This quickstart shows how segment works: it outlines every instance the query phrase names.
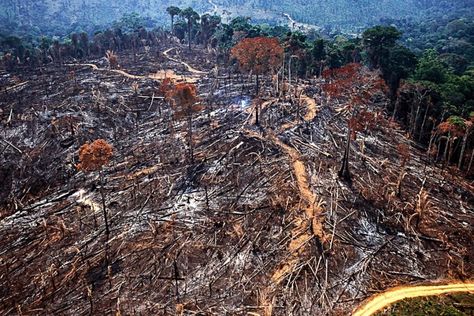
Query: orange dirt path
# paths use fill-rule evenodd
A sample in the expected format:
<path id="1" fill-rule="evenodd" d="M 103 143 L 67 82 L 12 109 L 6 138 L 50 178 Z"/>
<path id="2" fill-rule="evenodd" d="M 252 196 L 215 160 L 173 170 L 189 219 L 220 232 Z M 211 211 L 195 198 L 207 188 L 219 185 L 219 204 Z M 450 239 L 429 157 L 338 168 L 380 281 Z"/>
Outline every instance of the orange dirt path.
<path id="1" fill-rule="evenodd" d="M 405 286 L 397 287 L 375 295 L 367 300 L 358 308 L 353 312 L 352 316 L 369 316 L 387 307 L 396 302 L 404 299 L 428 296 L 436 296 L 445 294 L 465 292 L 474 293 L 474 282 L 469 282 L 465 283 L 459 282 L 455 282 L 445 285 L 423 285 Z"/>

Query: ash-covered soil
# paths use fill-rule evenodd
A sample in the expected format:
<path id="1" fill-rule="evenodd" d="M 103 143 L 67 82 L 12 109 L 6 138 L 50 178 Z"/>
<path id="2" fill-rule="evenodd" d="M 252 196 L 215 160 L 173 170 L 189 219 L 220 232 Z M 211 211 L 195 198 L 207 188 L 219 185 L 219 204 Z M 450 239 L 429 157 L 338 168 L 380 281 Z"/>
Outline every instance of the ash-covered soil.
<path id="1" fill-rule="evenodd" d="M 167 42 L 154 51 L 142 52 L 134 59 L 131 53 L 118 55 L 122 73 L 110 70 L 104 60 L 72 61 L 66 65 L 50 65 L 39 69 L 0 74 L 0 311 L 2 315 L 177 315 L 346 315 L 367 296 L 391 286 L 433 280 L 472 279 L 474 185 L 450 169 L 432 164 L 425 152 L 410 141 L 399 126 L 383 119 L 370 131 L 360 133 L 351 145 L 350 166 L 354 180 L 349 185 L 337 177 L 345 146 L 347 117 L 342 106 L 325 98 L 320 79 L 300 80 L 297 86 L 301 97 L 290 103 L 289 98 L 273 96 L 271 78 L 264 78 L 260 128 L 254 125 L 254 84 L 213 52 L 197 48 L 191 53 L 179 46 L 174 49 Z M 188 157 L 187 120 L 174 117 L 172 107 L 158 94 L 161 78 L 148 76 L 171 69 L 178 79 L 196 79 L 203 110 L 193 117 L 194 162 Z M 105 201 L 111 232 L 108 240 L 105 233 L 99 174 L 77 171 L 78 149 L 82 144 L 102 137 L 114 146 L 113 160 L 103 169 Z M 381 92 L 366 108 L 382 113 L 387 100 Z M 402 143 L 410 145 L 410 157 L 404 167 L 396 147 Z"/>

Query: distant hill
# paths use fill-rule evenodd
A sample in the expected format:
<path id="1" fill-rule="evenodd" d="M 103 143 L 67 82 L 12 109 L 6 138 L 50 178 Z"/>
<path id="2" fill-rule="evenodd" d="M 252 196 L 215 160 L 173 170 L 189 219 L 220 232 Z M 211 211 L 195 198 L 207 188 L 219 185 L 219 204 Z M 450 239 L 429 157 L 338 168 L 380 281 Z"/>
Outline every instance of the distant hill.
<path id="1" fill-rule="evenodd" d="M 115 1 L 93 0 L 10 0 L 0 1 L 0 32 L 4 31 L 15 30 L 21 33 L 31 32 L 38 33 L 46 33 L 50 35 L 59 35 L 80 30 L 92 30 L 109 24 L 119 19 L 125 14 L 136 12 L 141 16 L 152 18 L 157 25 L 166 25 L 170 22 L 165 8 L 172 5 L 180 7 L 191 6 L 201 12 L 211 7 L 207 1 L 197 0 L 125 0 Z"/>
<path id="2" fill-rule="evenodd" d="M 258 19 L 259 14 L 251 14 L 257 9 L 277 14 L 281 16 L 285 13 L 289 14 L 293 19 L 299 22 L 321 26 L 349 29 L 356 27 L 365 27 L 369 25 L 379 24 L 385 20 L 398 19 L 412 19 L 416 20 L 428 16 L 441 16 L 449 14 L 460 15 L 470 15 L 474 8 L 474 0 L 437 1 L 433 0 L 314 0 L 310 1 L 302 0 L 283 1 L 279 0 L 215 0 L 214 2 L 222 7 L 226 7 L 231 11 L 238 11 L 242 15 L 249 15 Z"/>
<path id="3" fill-rule="evenodd" d="M 105 26 L 118 19 L 125 13 L 137 12 L 142 16 L 152 19 L 151 23 L 159 25 L 166 25 L 170 22 L 165 8 L 171 5 L 182 7 L 191 6 L 201 14 L 207 11 L 228 14 L 227 18 L 238 15 L 250 16 L 255 22 L 288 23 L 289 19 L 283 15 L 288 14 L 294 21 L 315 25 L 346 30 L 353 30 L 376 24 L 393 19 L 402 19 L 415 20 L 425 17 L 452 15 L 470 15 L 474 8 L 474 0 L 441 1 L 431 0 L 295 0 L 288 1 L 274 0 L 123 0 L 119 1 L 87 0 L 5 0 L 0 5 L 0 29 L 5 33 L 24 33 L 59 35 L 81 30 L 92 30 Z"/>

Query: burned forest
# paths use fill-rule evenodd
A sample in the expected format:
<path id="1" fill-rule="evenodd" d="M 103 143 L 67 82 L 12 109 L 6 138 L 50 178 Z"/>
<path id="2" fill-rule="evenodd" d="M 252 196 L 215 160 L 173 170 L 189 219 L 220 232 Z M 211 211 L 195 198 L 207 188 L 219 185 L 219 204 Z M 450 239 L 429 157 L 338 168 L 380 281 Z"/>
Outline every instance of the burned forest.
<path id="1" fill-rule="evenodd" d="M 310 39 L 300 31 L 288 30 L 279 35 L 237 18 L 227 26 L 215 15 L 200 15 L 191 9 L 168 9 L 172 30 L 139 28 L 127 34 L 111 29 L 95 35 L 73 34 L 69 42 L 54 41 L 31 48 L 10 43 L 0 60 L 0 315 L 350 315 L 374 295 L 394 287 L 465 282 L 473 293 L 474 157 L 474 71 L 469 67 L 456 74 L 433 49 L 418 56 L 400 43 L 401 33 L 389 25 L 367 29 L 359 40 Z"/>

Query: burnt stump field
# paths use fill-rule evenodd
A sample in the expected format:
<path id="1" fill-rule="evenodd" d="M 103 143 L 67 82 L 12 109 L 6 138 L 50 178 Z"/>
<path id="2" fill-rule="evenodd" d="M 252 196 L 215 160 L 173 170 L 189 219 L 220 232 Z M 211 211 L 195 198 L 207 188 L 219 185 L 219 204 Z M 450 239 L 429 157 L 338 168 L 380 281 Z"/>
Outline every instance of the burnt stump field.
<path id="1" fill-rule="evenodd" d="M 35 70 L 26 68 L 0 74 L 0 315 L 347 315 L 368 296 L 395 285 L 444 280 L 466 280 L 473 276 L 474 185 L 453 168 L 434 163 L 427 153 L 408 138 L 405 129 L 388 118 L 383 111 L 389 101 L 381 89 L 372 88 L 370 101 L 363 105 L 364 111 L 372 113 L 371 122 L 347 138 L 348 106 L 325 93 L 329 78 L 293 79 L 281 88 L 270 75 L 260 78 L 260 95 L 255 97 L 255 77 L 240 74 L 236 66 L 215 51 L 194 47 L 190 53 L 185 46 L 165 41 L 154 51 L 122 52 L 117 56 L 120 66 L 113 70 L 103 58 L 45 65 Z M 163 81 L 195 83 L 200 107 L 191 116 L 178 115 L 172 103 L 162 92 Z M 77 168 L 81 145 L 102 138 L 113 147 L 113 156 L 100 172 L 83 172 Z M 337 175 L 345 155 L 346 139 L 349 139 L 351 181 L 344 181 Z M 377 75 L 362 67 L 358 72 L 368 86 Z M 107 214 L 110 233 L 106 234 L 103 212 Z"/>

